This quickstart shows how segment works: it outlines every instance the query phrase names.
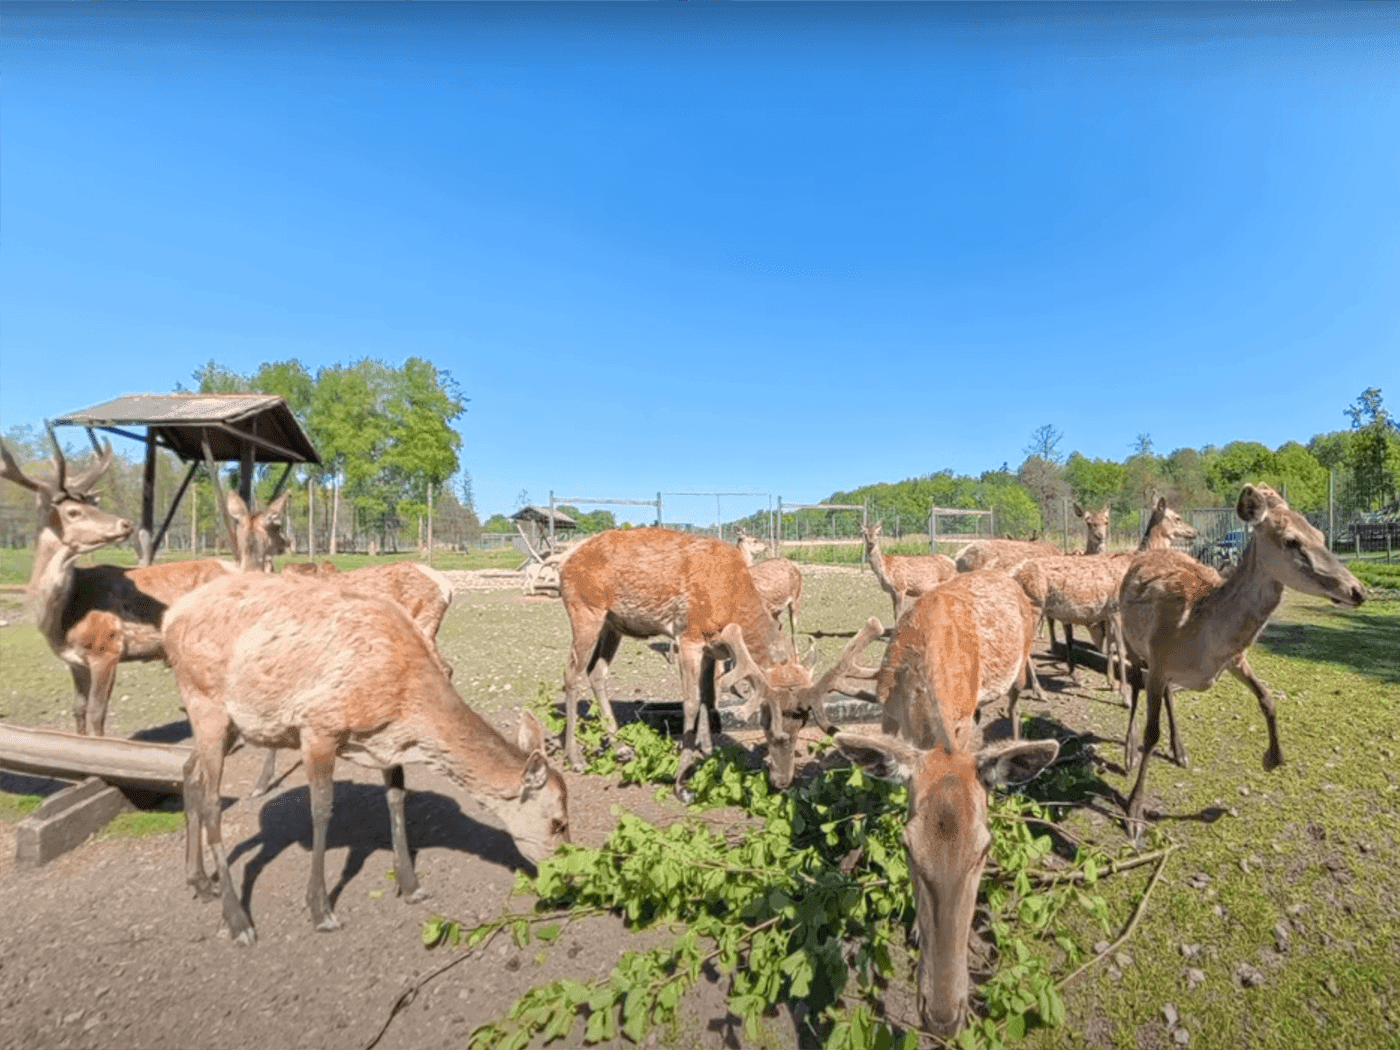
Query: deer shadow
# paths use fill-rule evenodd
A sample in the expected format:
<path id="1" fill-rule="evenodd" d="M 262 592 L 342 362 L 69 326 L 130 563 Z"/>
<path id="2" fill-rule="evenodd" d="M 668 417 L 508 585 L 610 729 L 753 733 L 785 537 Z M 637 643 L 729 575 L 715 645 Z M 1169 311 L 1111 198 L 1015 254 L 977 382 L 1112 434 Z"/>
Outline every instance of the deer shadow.
<path id="1" fill-rule="evenodd" d="M 1270 623 L 1255 644 L 1271 654 L 1336 664 L 1392 684 L 1400 683 L 1400 663 L 1395 657 L 1400 628 L 1400 620 L 1394 616 L 1360 611 L 1327 608 L 1318 612 L 1330 622 L 1296 624 Z"/>
<path id="2" fill-rule="evenodd" d="M 405 812 L 412 857 L 425 847 L 446 848 L 469 854 L 510 869 L 533 871 L 533 865 L 521 855 L 509 833 L 482 823 L 463 813 L 456 800 L 432 791 L 410 791 L 406 793 Z M 327 834 L 327 849 L 348 848 L 349 853 L 335 885 L 328 892 L 334 906 L 344 888 L 360 873 L 369 857 L 381 849 L 393 856 L 386 788 L 380 785 L 335 781 L 331 816 Z M 229 855 L 229 863 L 257 849 L 244 867 L 242 897 L 244 908 L 249 908 L 253 886 L 265 868 L 289 847 L 299 845 L 308 855 L 313 849 L 309 789 L 303 785 L 273 796 L 260 808 L 260 832 L 234 846 Z"/>

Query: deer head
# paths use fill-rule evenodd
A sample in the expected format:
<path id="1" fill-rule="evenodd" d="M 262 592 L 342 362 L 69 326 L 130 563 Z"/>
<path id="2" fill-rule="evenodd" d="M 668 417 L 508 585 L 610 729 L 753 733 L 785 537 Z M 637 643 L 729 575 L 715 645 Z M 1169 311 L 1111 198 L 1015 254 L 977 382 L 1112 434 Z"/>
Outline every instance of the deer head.
<path id="1" fill-rule="evenodd" d="M 545 759 L 543 727 L 531 711 L 522 710 L 518 727 L 517 746 L 526 756 L 518 793 L 501 801 L 497 809 L 522 855 L 535 864 L 551 854 L 561 842 L 570 842 L 567 813 L 567 787 L 561 775 L 549 767 Z"/>
<path id="2" fill-rule="evenodd" d="M 1166 497 L 1161 495 L 1157 501 L 1150 519 L 1148 531 L 1149 535 L 1155 529 L 1171 543 L 1195 539 L 1198 531 L 1174 510 L 1168 507 Z"/>
<path id="3" fill-rule="evenodd" d="M 1337 605 L 1354 608 L 1365 601 L 1365 591 L 1361 584 L 1328 549 L 1325 536 L 1302 515 L 1292 510 L 1283 498 L 1269 487 L 1245 484 L 1235 510 L 1241 519 L 1254 525 L 1244 560 L 1253 559 L 1278 583 L 1312 595 L 1327 598 Z"/>
<path id="4" fill-rule="evenodd" d="M 289 543 L 281 531 L 282 515 L 290 496 L 290 491 L 274 500 L 262 511 L 250 513 L 246 504 L 237 492 L 229 492 L 226 498 L 227 510 L 236 523 L 236 539 L 241 568 L 245 571 L 273 571 L 272 558 L 288 550 Z"/>
<path id="5" fill-rule="evenodd" d="M 1092 513 L 1086 512 L 1078 502 L 1074 502 L 1072 506 L 1076 515 L 1085 521 L 1086 529 L 1086 540 L 1085 553 L 1096 553 L 1104 550 L 1107 539 L 1109 520 L 1109 508 L 1107 504 L 1098 512 Z"/>
<path id="6" fill-rule="evenodd" d="M 738 624 L 730 624 L 721 632 L 720 640 L 729 650 L 736 665 L 717 682 L 717 692 L 731 691 L 746 701 L 738 713 L 747 719 L 757 713 L 768 743 L 766 760 L 773 785 L 781 791 L 790 785 L 794 774 L 796 735 L 811 719 L 829 734 L 835 728 L 825 712 L 824 699 L 830 692 L 840 692 L 874 699 L 873 685 L 878 669 L 857 664 L 857 656 L 884 631 L 879 619 L 872 617 L 846 648 L 836 663 L 813 684 L 809 669 L 790 661 L 765 671 L 751 657 Z"/>
<path id="7" fill-rule="evenodd" d="M 737 533 L 736 545 L 744 556 L 746 563 L 752 564 L 753 559 L 767 550 L 767 544 L 749 534 L 744 529 L 739 529 Z"/>
<path id="8" fill-rule="evenodd" d="M 109 470 L 113 461 L 113 453 L 110 441 L 88 469 L 69 475 L 66 461 L 58 444 L 50 435 L 54 450 L 54 476 L 49 479 L 34 479 L 25 475 L 7 448 L 0 442 L 0 476 L 34 492 L 38 514 L 40 531 L 49 530 L 73 553 L 85 553 L 129 537 L 134 529 L 131 521 L 99 509 L 92 490 L 97 481 Z"/>
<path id="9" fill-rule="evenodd" d="M 904 833 L 914 887 L 919 935 L 918 998 L 923 1027 L 938 1036 L 951 1037 L 962 1024 L 969 1009 L 968 941 L 991 836 L 987 824 L 987 796 L 991 788 L 1028 781 L 1049 765 L 1058 754 L 1059 744 L 1054 740 L 1003 742 L 972 753 L 956 749 L 939 721 L 934 746 L 924 749 L 895 737 L 840 733 L 833 738 L 838 750 L 871 775 L 909 786 L 909 816 Z"/>

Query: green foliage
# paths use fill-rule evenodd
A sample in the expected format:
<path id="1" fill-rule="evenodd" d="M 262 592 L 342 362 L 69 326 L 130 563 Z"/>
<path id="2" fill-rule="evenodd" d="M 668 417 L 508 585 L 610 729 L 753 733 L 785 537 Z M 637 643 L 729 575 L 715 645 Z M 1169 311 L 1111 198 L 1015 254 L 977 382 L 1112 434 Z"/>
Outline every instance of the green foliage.
<path id="1" fill-rule="evenodd" d="M 493 533 L 513 533 L 515 530 L 514 524 L 503 514 L 498 513 L 492 515 L 482 526 L 484 532 Z"/>
<path id="2" fill-rule="evenodd" d="M 1110 460 L 1096 459 L 1090 460 L 1077 451 L 1072 453 L 1065 467 L 1065 476 L 1070 485 L 1073 496 L 1084 508 L 1094 511 L 1118 497 L 1122 489 L 1124 477 L 1123 465 Z"/>
<path id="3" fill-rule="evenodd" d="M 670 942 L 646 952 L 625 951 L 608 978 L 590 983 L 564 980 L 528 991 L 503 1017 L 475 1029 L 468 1047 L 526 1046 L 570 1037 L 583 1020 L 582 1043 L 624 1038 L 639 1043 L 653 1030 L 674 1031 L 680 1001 L 708 965 L 728 979 L 728 1007 L 742 1021 L 749 1039 L 759 1039 L 761 1019 L 783 1004 L 805 1002 L 808 1030 L 801 1039 L 831 1047 L 916 1047 L 917 1033 L 892 1027 L 880 1007 L 887 982 L 914 969 L 905 940 L 915 912 L 907 853 L 902 841 L 908 791 L 849 768 L 836 769 L 783 793 L 772 791 L 764 772 L 750 769 L 746 751 L 729 744 L 697 767 L 690 782 L 699 808 L 738 807 L 746 816 L 721 830 L 694 818 L 659 828 L 625 811 L 601 849 L 566 844 L 542 863 L 534 881 L 521 874 L 517 889 L 539 897 L 532 913 L 508 913 L 465 934 L 439 916 L 424 924 L 423 939 L 430 946 L 509 932 L 522 945 L 556 931 L 561 918 L 601 913 L 620 914 L 634 930 L 671 929 Z M 1042 806 L 1012 795 L 989 800 L 994 845 L 983 893 L 1000 959 L 996 975 L 981 988 L 987 1015 L 974 1020 L 959 1045 L 1001 1048 L 1032 1027 L 1061 1024 L 1065 1009 L 1056 984 L 1056 967 L 1080 963 L 1084 954 L 1064 918 L 1070 912 L 1087 917 L 1095 928 L 1108 929 L 1107 905 L 1092 889 L 1112 864 L 1093 850 L 1046 869 L 1052 841 L 1036 828 L 1052 826 Z M 621 768 L 624 778 L 664 783 L 675 777 L 674 743 L 642 724 L 619 731 L 639 756 Z M 581 722 L 581 744 L 593 758 L 589 772 L 610 770 L 597 721 Z M 560 716 L 547 707 L 544 716 L 557 728 Z"/>
<path id="4" fill-rule="evenodd" d="M 169 834 L 184 830 L 184 815 L 182 811 L 175 811 L 137 811 L 118 814 L 98 835 L 102 838 L 136 838 Z"/>

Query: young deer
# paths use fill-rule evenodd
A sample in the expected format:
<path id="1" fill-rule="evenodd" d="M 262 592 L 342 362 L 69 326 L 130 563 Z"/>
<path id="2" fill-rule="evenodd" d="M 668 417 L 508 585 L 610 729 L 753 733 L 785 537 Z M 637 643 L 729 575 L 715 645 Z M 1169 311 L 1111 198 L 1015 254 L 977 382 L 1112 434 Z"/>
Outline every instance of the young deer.
<path id="1" fill-rule="evenodd" d="M 187 820 L 187 879 L 202 899 L 222 896 L 224 917 L 237 944 L 252 944 L 256 932 L 233 884 L 221 836 L 220 785 L 225 754 L 235 731 L 257 746 L 299 748 L 309 784 L 313 830 L 312 868 L 306 898 L 317 930 L 338 929 L 325 886 L 324 855 L 333 794 L 333 769 L 337 754 L 383 771 L 388 794 L 397 891 L 412 903 L 422 899 L 405 835 L 403 763 L 423 761 L 456 781 L 501 818 L 523 856 L 536 863 L 568 837 L 567 792 L 562 776 L 544 760 L 542 727 L 528 711 L 522 715 L 519 742 L 512 744 L 467 705 L 451 685 L 430 642 L 399 606 L 384 599 L 351 596 L 331 582 L 242 573 L 220 579 L 178 601 L 165 617 L 164 642 L 194 733 L 194 750 L 185 767 L 185 808 Z M 204 870 L 201 828 L 217 863 L 217 892 Z"/>
<path id="2" fill-rule="evenodd" d="M 1215 570 L 1173 550 L 1150 550 L 1135 556 L 1123 579 L 1119 599 L 1125 644 L 1132 657 L 1147 664 L 1147 716 L 1138 775 L 1127 809 L 1128 830 L 1141 840 L 1145 785 L 1150 756 L 1160 737 L 1160 710 L 1167 703 L 1174 753 L 1185 764 L 1170 700 L 1174 689 L 1205 690 L 1227 669 L 1254 691 L 1267 725 L 1269 743 L 1262 762 L 1268 771 L 1284 763 L 1278 738 L 1273 697 L 1248 666 L 1244 653 L 1261 632 L 1288 586 L 1351 609 L 1362 604 L 1366 595 L 1360 583 L 1327 548 L 1326 538 L 1269 487 L 1245 485 L 1237 503 L 1236 514 L 1254 529 L 1236 572 L 1225 582 Z M 1134 755 L 1133 730 L 1137 693 L 1134 688 L 1124 754 L 1131 770 Z"/>
<path id="3" fill-rule="evenodd" d="M 957 569 L 952 559 L 940 554 L 915 556 L 885 555 L 878 544 L 882 528 L 882 519 L 862 528 L 864 543 L 864 557 L 869 563 L 880 586 L 892 599 L 896 621 L 914 599 L 956 575 Z"/>
<path id="4" fill-rule="evenodd" d="M 978 890 L 990 842 L 986 813 L 988 792 L 994 787 L 1028 781 L 1055 760 L 1060 745 L 1054 740 L 1006 742 L 973 750 L 977 707 L 1008 684 L 1007 670 L 1026 661 L 1035 625 L 1027 601 L 1010 578 L 994 571 L 964 574 L 922 596 L 898 623 L 877 676 L 877 692 L 886 709 L 880 737 L 838 732 L 833 741 L 842 753 L 873 775 L 909 786 L 909 817 L 904 834 L 914 885 L 919 936 L 918 997 L 923 1027 L 938 1036 L 952 1036 L 968 1013 L 969 986 L 967 954 Z"/>
<path id="5" fill-rule="evenodd" d="M 452 600 L 453 590 L 451 583 L 442 573 L 416 562 L 398 561 L 364 567 L 340 574 L 332 562 L 323 562 L 320 566 L 304 563 L 284 565 L 282 572 L 292 578 L 314 577 L 324 579 L 338 587 L 343 593 L 370 598 L 386 598 L 402 608 L 429 640 L 445 674 L 450 681 L 454 671 L 442 658 L 436 647 L 436 636 Z M 253 798 L 265 794 L 276 776 L 276 749 L 269 749 L 262 769 L 250 794 Z"/>
<path id="6" fill-rule="evenodd" d="M 753 566 L 757 556 L 767 551 L 767 544 L 753 536 L 743 529 L 738 529 L 735 542 L 735 546 L 740 550 L 746 565 Z"/>
<path id="7" fill-rule="evenodd" d="M 795 621 L 799 612 L 803 581 L 802 573 L 792 561 L 786 558 L 776 557 L 753 564 L 749 570 L 756 588 L 773 616 L 780 621 L 782 611 L 786 608 L 789 619 L 789 628 L 795 645 L 797 636 Z"/>
<path id="8" fill-rule="evenodd" d="M 578 544 L 560 570 L 560 592 L 573 633 L 564 682 L 566 722 L 563 744 L 567 762 L 577 770 L 584 764 L 576 735 L 578 692 L 586 678 L 607 731 L 615 734 L 617 724 L 606 692 L 608 669 L 624 636 L 641 639 L 665 635 L 678 641 L 684 723 L 676 793 L 685 797 L 682 781 L 699 752 L 711 749 L 710 726 L 701 709 L 713 701 L 714 655 L 722 630 L 736 624 L 750 653 L 776 686 L 811 686 L 811 678 L 757 590 L 740 551 L 731 543 L 661 528 L 604 531 Z M 770 732 L 770 749 L 776 744 Z"/>
<path id="9" fill-rule="evenodd" d="M 119 662 L 165 658 L 160 638 L 161 616 L 176 599 L 210 581 L 238 571 L 233 563 L 205 559 L 126 568 L 117 565 L 75 566 L 76 555 L 128 538 L 132 523 L 101 511 L 91 503 L 90 489 L 112 464 L 110 444 L 92 467 L 76 477 L 68 477 L 62 452 L 55 443 L 55 476 L 51 481 L 26 477 L 6 449 L 0 475 L 34 492 L 39 508 L 39 529 L 29 593 L 36 606 L 38 624 L 52 651 L 68 665 L 75 687 L 74 714 L 77 733 L 103 736 L 107 710 Z M 276 501 L 264 511 L 250 515 L 237 493 L 228 494 L 228 507 L 238 521 L 242 562 L 256 567 L 283 548 L 277 517 L 285 501 Z"/>

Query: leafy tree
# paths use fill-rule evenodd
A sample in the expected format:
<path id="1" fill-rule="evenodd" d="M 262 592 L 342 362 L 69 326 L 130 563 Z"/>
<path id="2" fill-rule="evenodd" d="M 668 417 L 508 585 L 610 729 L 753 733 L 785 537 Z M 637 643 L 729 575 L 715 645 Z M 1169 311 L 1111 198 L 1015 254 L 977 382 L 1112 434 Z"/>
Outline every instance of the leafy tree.
<path id="1" fill-rule="evenodd" d="M 279 395 L 284 398 L 295 417 L 304 427 L 309 417 L 315 397 L 315 381 L 298 359 L 291 359 L 287 361 L 262 364 L 249 381 L 249 388 L 255 391 Z"/>
<path id="2" fill-rule="evenodd" d="M 515 531 L 514 523 L 502 514 L 498 513 L 493 515 L 487 520 L 483 526 L 483 531 L 490 533 L 510 533 Z"/>
<path id="3" fill-rule="evenodd" d="M 1204 467 L 1204 456 L 1194 448 L 1182 448 L 1174 451 L 1163 461 L 1163 469 L 1168 482 L 1170 502 L 1178 509 L 1207 506 L 1214 501 Z"/>
<path id="4" fill-rule="evenodd" d="M 1077 451 L 1070 456 L 1065 469 L 1065 476 L 1070 486 L 1073 497 L 1085 507 L 1094 511 L 1118 497 L 1122 490 L 1125 474 L 1123 465 L 1111 460 L 1089 459 Z"/>
<path id="5" fill-rule="evenodd" d="M 1400 490 L 1400 435 L 1390 414 L 1381 401 L 1381 389 L 1372 387 L 1363 392 L 1354 405 L 1346 410 L 1352 421 L 1354 436 L 1352 440 L 1348 462 L 1360 506 L 1369 510 L 1393 501 Z"/>
<path id="6" fill-rule="evenodd" d="M 465 401 L 449 373 L 420 358 L 408 358 L 400 370 L 390 374 L 387 396 L 384 400 L 388 439 L 381 464 L 389 481 L 397 481 L 399 499 L 396 509 L 401 516 L 424 515 L 428 512 L 427 497 L 429 485 L 436 491 L 458 468 L 457 453 L 462 439 L 448 424 L 465 412 Z"/>
<path id="7" fill-rule="evenodd" d="M 1355 434 L 1351 431 L 1344 430 L 1314 435 L 1306 447 L 1324 467 L 1329 470 L 1343 466 L 1350 458 Z"/>
<path id="8" fill-rule="evenodd" d="M 1018 473 L 1018 480 L 1034 498 L 1040 510 L 1039 518 L 1042 523 L 1057 522 L 1061 519 L 1064 500 L 1070 497 L 1071 486 L 1065 475 L 1065 471 L 1056 463 L 1033 453 L 1022 465 Z"/>
<path id="9" fill-rule="evenodd" d="M 1289 441 L 1274 452 L 1274 473 L 1269 480 L 1281 492 L 1286 492 L 1286 498 L 1292 507 L 1305 513 L 1320 510 L 1326 507 L 1328 491 L 1328 471 L 1306 447 L 1295 441 Z"/>
<path id="10" fill-rule="evenodd" d="M 252 390 L 249 378 L 210 359 L 205 364 L 198 367 L 192 372 L 192 378 L 197 382 L 196 393 L 238 393 Z M 182 385 L 177 384 L 177 392 L 186 390 Z"/>
<path id="11" fill-rule="evenodd" d="M 1275 474 L 1276 468 L 1273 452 L 1260 442 L 1234 441 L 1204 458 L 1203 468 L 1217 500 L 1223 505 L 1233 505 L 1243 483 L 1260 481 Z"/>

